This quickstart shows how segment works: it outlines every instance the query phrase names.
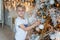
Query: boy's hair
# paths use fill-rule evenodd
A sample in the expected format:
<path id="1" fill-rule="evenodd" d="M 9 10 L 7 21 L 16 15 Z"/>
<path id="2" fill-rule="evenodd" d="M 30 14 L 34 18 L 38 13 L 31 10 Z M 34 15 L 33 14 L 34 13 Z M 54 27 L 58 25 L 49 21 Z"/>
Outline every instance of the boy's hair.
<path id="1" fill-rule="evenodd" d="M 20 7 L 25 10 L 26 9 L 25 6 L 19 4 L 19 5 L 16 6 L 16 11 L 18 8 L 19 7 Z"/>

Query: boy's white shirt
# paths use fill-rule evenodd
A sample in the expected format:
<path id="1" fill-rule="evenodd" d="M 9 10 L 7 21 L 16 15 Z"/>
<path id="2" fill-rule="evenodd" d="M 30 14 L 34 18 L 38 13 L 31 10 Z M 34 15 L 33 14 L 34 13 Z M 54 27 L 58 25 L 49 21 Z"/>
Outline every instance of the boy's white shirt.
<path id="1" fill-rule="evenodd" d="M 16 30 L 15 37 L 16 40 L 25 40 L 27 33 L 27 31 L 25 31 L 18 26 L 21 24 L 28 24 L 27 20 L 26 19 L 22 19 L 19 17 L 17 17 L 15 21 L 15 26 Z"/>

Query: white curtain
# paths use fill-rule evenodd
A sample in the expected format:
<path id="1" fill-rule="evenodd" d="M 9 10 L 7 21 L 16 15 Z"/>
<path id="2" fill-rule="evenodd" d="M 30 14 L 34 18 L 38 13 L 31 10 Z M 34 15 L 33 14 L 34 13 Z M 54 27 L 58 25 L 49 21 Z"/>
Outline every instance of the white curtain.
<path id="1" fill-rule="evenodd" d="M 0 21 L 1 19 L 1 8 L 2 0 L 0 0 Z"/>

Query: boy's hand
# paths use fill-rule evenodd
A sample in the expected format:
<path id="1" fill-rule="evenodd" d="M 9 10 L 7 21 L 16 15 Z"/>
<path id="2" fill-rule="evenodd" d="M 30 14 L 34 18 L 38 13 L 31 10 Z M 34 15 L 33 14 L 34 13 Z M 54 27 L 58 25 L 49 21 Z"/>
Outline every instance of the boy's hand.
<path id="1" fill-rule="evenodd" d="M 40 25 L 40 20 L 37 20 L 36 24 L 39 25 Z"/>
<path id="2" fill-rule="evenodd" d="M 34 22 L 33 27 L 34 28 L 38 26 L 39 24 L 40 26 L 40 21 L 36 20 L 38 21 Z"/>

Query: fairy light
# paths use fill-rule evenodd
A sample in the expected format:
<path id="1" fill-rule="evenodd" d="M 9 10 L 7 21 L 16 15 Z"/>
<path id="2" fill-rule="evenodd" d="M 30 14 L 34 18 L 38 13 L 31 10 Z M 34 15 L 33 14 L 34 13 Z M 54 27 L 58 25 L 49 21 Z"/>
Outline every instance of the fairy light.
<path id="1" fill-rule="evenodd" d="M 56 4 L 57 7 L 59 7 L 59 4 Z"/>

